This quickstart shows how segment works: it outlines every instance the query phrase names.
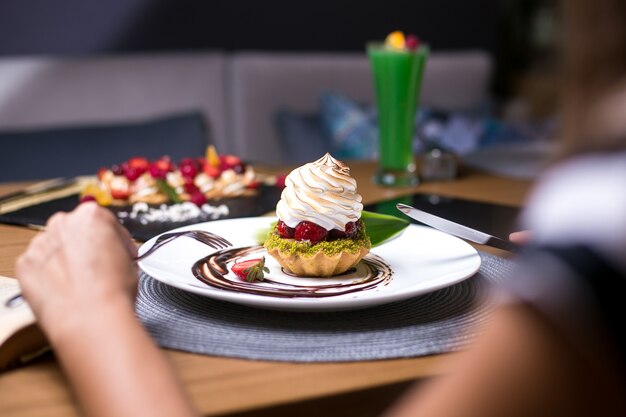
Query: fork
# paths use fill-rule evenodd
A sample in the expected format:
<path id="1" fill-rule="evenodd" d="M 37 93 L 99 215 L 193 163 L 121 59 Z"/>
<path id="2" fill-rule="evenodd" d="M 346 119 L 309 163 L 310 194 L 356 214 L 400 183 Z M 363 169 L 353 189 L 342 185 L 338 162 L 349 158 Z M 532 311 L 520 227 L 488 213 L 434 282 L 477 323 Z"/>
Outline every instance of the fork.
<path id="1" fill-rule="evenodd" d="M 133 258 L 134 261 L 139 261 L 150 255 L 164 245 L 180 237 L 186 236 L 194 239 L 202 243 L 215 249 L 222 249 L 233 245 L 232 243 L 217 234 L 201 230 L 191 230 L 187 231 L 166 233 L 159 236 L 151 247 L 143 253 Z"/>
<path id="2" fill-rule="evenodd" d="M 142 254 L 132 258 L 134 262 L 141 260 L 151 255 L 158 249 L 164 245 L 171 242 L 177 238 L 186 236 L 194 239 L 206 245 L 215 249 L 221 249 L 232 246 L 232 243 L 217 234 L 201 230 L 191 230 L 187 231 L 166 233 L 159 236 L 151 247 Z M 5 303 L 5 306 L 11 308 L 19 307 L 24 301 L 22 294 L 19 293 L 9 298 Z"/>

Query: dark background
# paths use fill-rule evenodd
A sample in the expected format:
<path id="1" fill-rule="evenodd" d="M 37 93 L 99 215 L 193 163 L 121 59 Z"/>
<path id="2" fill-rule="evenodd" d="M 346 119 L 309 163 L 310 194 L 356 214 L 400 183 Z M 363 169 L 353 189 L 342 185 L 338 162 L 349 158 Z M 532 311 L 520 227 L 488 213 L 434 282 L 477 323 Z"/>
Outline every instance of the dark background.
<path id="1" fill-rule="evenodd" d="M 498 17 L 502 2 L 497 0 L 412 0 L 378 1 L 319 0 L 304 2 L 288 0 L 242 1 L 204 0 L 0 0 L 0 54 L 88 54 L 106 52 L 152 51 L 213 49 L 314 50 L 337 51 L 362 50 L 366 40 L 381 39 L 392 30 L 399 29 L 417 34 L 428 41 L 434 49 L 457 49 L 479 47 L 495 52 L 497 48 Z"/>
<path id="2" fill-rule="evenodd" d="M 555 2 L 551 0 L 393 0 L 383 1 L 331 0 L 295 1 L 287 0 L 39 0 L 0 0 L 0 57 L 28 55 L 89 55 L 107 53 L 164 52 L 205 50 L 334 51 L 363 51 L 365 41 L 384 38 L 386 34 L 397 29 L 416 34 L 429 43 L 432 50 L 438 51 L 480 48 L 491 52 L 496 61 L 496 75 L 493 87 L 495 95 L 508 95 L 513 78 L 529 66 L 533 58 L 533 21 L 539 9 Z"/>

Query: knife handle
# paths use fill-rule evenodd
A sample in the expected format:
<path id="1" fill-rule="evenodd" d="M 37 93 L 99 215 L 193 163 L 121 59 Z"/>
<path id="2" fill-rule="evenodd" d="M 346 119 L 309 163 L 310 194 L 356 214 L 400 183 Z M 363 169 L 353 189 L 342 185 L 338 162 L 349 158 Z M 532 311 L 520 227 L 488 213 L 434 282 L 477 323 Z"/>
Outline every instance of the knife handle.
<path id="1" fill-rule="evenodd" d="M 495 237 L 491 236 L 484 244 L 485 245 L 493 247 L 514 253 L 519 253 L 523 251 L 524 246 L 518 244 L 513 242 Z"/>

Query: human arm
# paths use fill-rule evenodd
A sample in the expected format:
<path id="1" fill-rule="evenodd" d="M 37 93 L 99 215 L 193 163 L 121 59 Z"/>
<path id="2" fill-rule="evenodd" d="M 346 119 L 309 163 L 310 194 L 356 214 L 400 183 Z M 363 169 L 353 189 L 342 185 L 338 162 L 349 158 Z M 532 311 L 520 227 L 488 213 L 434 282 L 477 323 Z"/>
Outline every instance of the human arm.
<path id="1" fill-rule="evenodd" d="M 501 303 L 474 346 L 459 354 L 449 368 L 450 372 L 434 381 L 423 390 L 413 392 L 389 416 L 514 416 L 559 415 L 576 416 L 599 415 L 626 415 L 626 400 L 622 395 L 626 385 L 623 368 L 623 349 L 620 351 L 622 298 L 610 295 L 623 293 L 623 275 L 593 249 L 581 247 L 536 247 L 524 253 L 514 273 L 506 282 L 499 298 Z"/>
<path id="2" fill-rule="evenodd" d="M 504 306 L 498 309 L 482 336 L 473 347 L 453 358 L 446 368 L 446 374 L 419 385 L 406 394 L 404 398 L 384 416 L 387 417 L 414 417 L 423 416 L 436 417 L 461 416 L 465 417 L 518 416 L 577 416 L 602 415 L 602 407 L 611 408 L 610 395 L 601 389 L 611 385 L 598 369 L 585 367 L 579 357 L 549 325 L 531 308 L 522 304 Z"/>
<path id="3" fill-rule="evenodd" d="M 146 415 L 157 416 L 188 416 L 196 415 L 171 366 L 151 340 L 134 316 L 134 304 L 137 282 L 136 270 L 131 259 L 135 252 L 135 247 L 127 232 L 117 222 L 112 214 L 93 203 L 82 204 L 72 213 L 55 215 L 48 224 L 46 231 L 35 237 L 24 254 L 17 260 L 16 271 L 24 294 L 62 365 L 86 415 L 93 416 Z"/>

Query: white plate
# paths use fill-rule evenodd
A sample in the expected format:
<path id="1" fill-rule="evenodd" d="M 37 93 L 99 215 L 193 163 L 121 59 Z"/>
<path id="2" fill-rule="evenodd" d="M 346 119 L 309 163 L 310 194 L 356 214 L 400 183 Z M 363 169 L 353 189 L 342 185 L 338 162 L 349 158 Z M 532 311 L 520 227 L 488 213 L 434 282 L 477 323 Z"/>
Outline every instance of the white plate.
<path id="1" fill-rule="evenodd" d="M 194 263 L 215 251 L 191 238 L 182 237 L 163 247 L 139 263 L 140 268 L 154 278 L 164 283 L 180 289 L 212 298 L 255 307 L 279 310 L 310 311 L 329 311 L 359 309 L 407 299 L 455 284 L 473 275 L 480 267 L 481 259 L 474 248 L 462 240 L 427 227 L 411 225 L 400 235 L 370 251 L 383 259 L 393 271 L 392 278 L 387 285 L 380 285 L 375 288 L 352 293 L 321 298 L 281 298 L 272 296 L 252 294 L 214 288 L 198 280 L 192 273 Z M 197 229 L 210 231 L 229 239 L 237 248 L 255 245 L 254 232 L 269 225 L 274 219 L 266 217 L 254 217 L 208 222 L 180 228 L 175 230 Z M 278 281 L 282 279 L 302 280 L 304 278 L 290 278 L 282 274 L 280 266 L 271 256 L 266 256 L 266 264 L 270 269 L 270 277 Z M 144 244 L 139 250 L 141 254 L 154 243 L 155 237 Z M 329 279 L 319 278 L 320 282 Z"/>

